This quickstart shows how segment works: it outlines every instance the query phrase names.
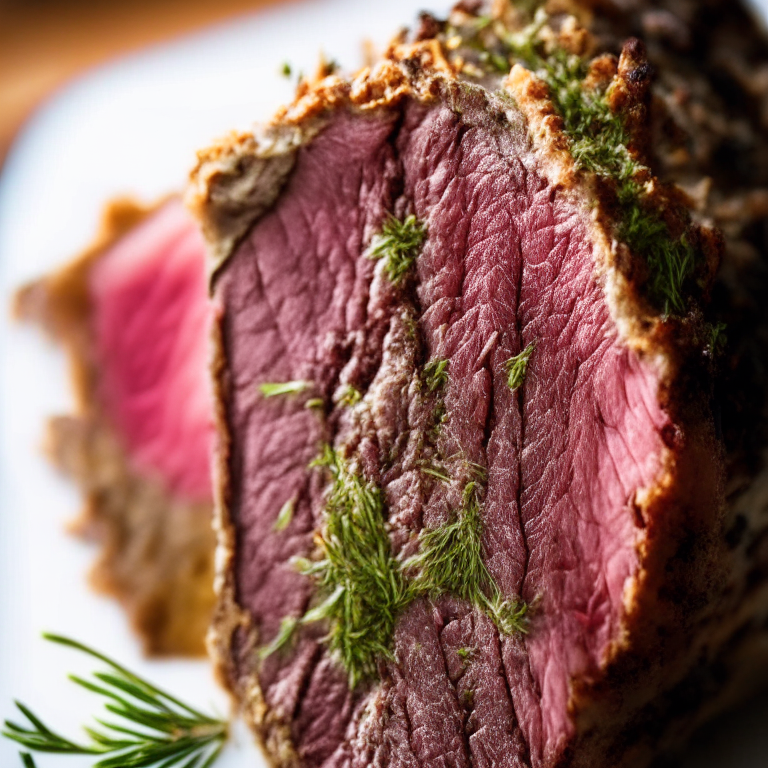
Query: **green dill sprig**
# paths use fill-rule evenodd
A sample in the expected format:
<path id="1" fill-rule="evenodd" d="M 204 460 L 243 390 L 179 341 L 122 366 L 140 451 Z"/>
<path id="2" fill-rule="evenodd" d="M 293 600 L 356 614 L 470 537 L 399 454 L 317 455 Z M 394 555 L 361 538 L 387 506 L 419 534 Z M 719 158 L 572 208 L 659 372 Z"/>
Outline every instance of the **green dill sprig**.
<path id="1" fill-rule="evenodd" d="M 508 72 L 512 62 L 518 62 L 532 71 L 547 84 L 554 105 L 563 122 L 563 130 L 569 141 L 571 154 L 577 167 L 615 183 L 618 208 L 615 230 L 616 238 L 648 263 L 648 297 L 665 315 L 683 313 L 687 310 L 686 284 L 696 271 L 696 253 L 685 234 L 673 237 L 666 222 L 655 207 L 646 203 L 648 195 L 642 179 L 649 171 L 630 151 L 631 139 L 622 115 L 613 111 L 610 102 L 610 89 L 589 88 L 584 84 L 589 69 L 585 60 L 560 48 L 547 50 L 549 43 L 541 33 L 548 23 L 548 13 L 540 6 L 530 23 L 519 31 L 509 32 L 500 21 L 492 22 L 486 17 L 479 17 L 472 26 L 463 31 L 463 44 L 481 51 L 480 61 L 488 71 Z M 539 4 L 525 3 L 528 10 Z"/>
<path id="2" fill-rule="evenodd" d="M 319 536 L 321 552 L 319 560 L 298 560 L 299 571 L 315 580 L 319 602 L 301 617 L 285 619 L 275 640 L 261 655 L 266 657 L 288 643 L 298 626 L 323 621 L 328 623 L 328 633 L 325 639 L 329 649 L 347 671 L 351 688 L 375 675 L 379 658 L 391 658 L 391 643 L 396 619 L 411 599 L 401 567 L 391 551 L 381 490 L 350 468 L 329 445 L 313 465 L 327 469 L 331 476 L 325 510 L 325 525 Z"/>
<path id="3" fill-rule="evenodd" d="M 107 665 L 110 671 L 93 673 L 93 681 L 70 674 L 70 679 L 78 685 L 106 698 L 105 709 L 119 720 L 96 720 L 100 728 L 84 727 L 91 743 L 82 744 L 72 741 L 50 729 L 24 704 L 16 702 L 17 708 L 29 723 L 22 726 L 6 719 L 3 735 L 32 751 L 103 756 L 94 764 L 94 768 L 166 768 L 183 763 L 179 768 L 209 768 L 217 758 L 227 738 L 228 728 L 226 722 L 204 714 L 131 672 L 110 658 L 77 641 L 53 634 L 43 634 L 46 640 L 83 652 Z M 35 766 L 30 755 L 21 754 L 26 766 Z"/>
<path id="4" fill-rule="evenodd" d="M 462 509 L 449 521 L 435 528 L 422 530 L 419 551 L 405 562 L 406 568 L 417 570 L 411 584 L 414 595 L 426 595 L 433 599 L 447 593 L 465 600 L 482 610 L 493 620 L 500 632 L 504 634 L 523 633 L 527 631 L 526 614 L 527 608 L 523 602 L 504 598 L 484 561 L 482 538 L 483 527 L 476 483 L 472 480 L 465 486 Z"/>
<path id="5" fill-rule="evenodd" d="M 329 628 L 324 641 L 333 655 L 348 673 L 350 688 L 375 676 L 379 660 L 392 659 L 392 645 L 396 621 L 413 601 L 423 597 L 434 599 L 450 594 L 468 601 L 491 618 L 503 634 L 527 632 L 525 603 L 504 598 L 483 560 L 482 525 L 477 483 L 471 480 L 465 487 L 462 509 L 446 524 L 420 532 L 418 552 L 404 561 L 392 555 L 382 491 L 352 469 L 332 447 L 326 445 L 313 466 L 327 469 L 331 476 L 326 503 L 324 528 L 318 535 L 320 551 L 317 559 L 298 558 L 295 563 L 299 571 L 314 580 L 317 591 L 317 603 L 301 616 L 284 618 L 273 641 L 259 651 L 263 660 L 290 644 L 300 626 L 324 621 Z M 451 481 L 448 475 L 433 467 L 422 467 L 423 472 L 446 482 Z"/>
<path id="6" fill-rule="evenodd" d="M 290 524 L 293 518 L 295 506 L 295 498 L 292 497 L 284 503 L 279 511 L 276 519 L 273 525 L 273 531 L 278 532 L 284 531 Z"/>
<path id="7" fill-rule="evenodd" d="M 368 258 L 375 260 L 384 259 L 384 270 L 393 285 L 398 286 L 408 273 L 418 255 L 427 234 L 426 224 L 418 220 L 415 215 L 410 215 L 401 221 L 390 214 L 382 224 L 381 232 L 374 237 L 366 254 Z"/>
<path id="8" fill-rule="evenodd" d="M 448 372 L 449 360 L 441 358 L 436 358 L 429 361 L 424 365 L 423 372 L 423 379 L 429 391 L 434 392 L 442 388 L 448 382 Z"/>
<path id="9" fill-rule="evenodd" d="M 20 755 L 24 768 L 37 768 L 33 758 L 31 754 L 26 752 L 20 752 Z"/>
<path id="10" fill-rule="evenodd" d="M 505 366 L 507 373 L 507 382 L 509 387 L 514 393 L 523 383 L 527 374 L 528 364 L 535 345 L 534 343 L 529 343 L 526 348 L 517 355 L 506 361 Z"/>
<path id="11" fill-rule="evenodd" d="M 306 381 L 297 380 L 293 381 L 274 383 L 262 383 L 258 388 L 260 393 L 266 398 L 285 395 L 299 394 L 305 391 L 311 387 L 313 383 Z"/>

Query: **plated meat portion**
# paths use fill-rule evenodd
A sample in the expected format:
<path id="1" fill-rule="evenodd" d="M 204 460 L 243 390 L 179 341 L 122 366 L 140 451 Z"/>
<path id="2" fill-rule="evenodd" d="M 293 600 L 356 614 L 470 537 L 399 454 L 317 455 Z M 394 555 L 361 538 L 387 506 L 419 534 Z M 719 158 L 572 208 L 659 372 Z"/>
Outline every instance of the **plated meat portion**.
<path id="1" fill-rule="evenodd" d="M 76 480 L 86 496 L 86 507 L 74 527 L 79 534 L 102 542 L 103 550 L 91 577 L 96 587 L 121 599 L 148 652 L 155 654 L 201 654 L 213 604 L 213 534 L 211 528 L 210 444 L 212 435 L 211 402 L 206 374 L 209 307 L 206 299 L 203 243 L 196 226 L 177 198 L 149 211 L 127 202 L 115 202 L 106 211 L 100 237 L 90 250 L 64 269 L 23 289 L 17 297 L 17 313 L 44 326 L 68 351 L 78 400 L 76 414 L 54 418 L 49 424 L 47 451 L 56 465 Z"/>
<path id="2" fill-rule="evenodd" d="M 728 642 L 709 633 L 727 563 L 722 536 L 723 464 L 711 409 L 712 331 L 701 312 L 721 250 L 718 235 L 691 217 L 684 194 L 653 177 L 645 156 L 650 69 L 637 40 L 626 44 L 620 58 L 589 58 L 594 42 L 574 18 L 561 13 L 528 18 L 502 3 L 487 17 L 465 3 L 446 24 L 424 16 L 416 41 L 397 40 L 382 62 L 350 80 L 322 72 L 262 134 L 237 136 L 201 154 L 189 195 L 212 254 L 218 432 L 215 484 L 220 557 L 212 648 L 221 672 L 276 765 L 375 765 L 644 766 L 665 736 L 639 728 L 651 712 L 674 723 L 674 692 L 698 669 L 704 644 Z"/>

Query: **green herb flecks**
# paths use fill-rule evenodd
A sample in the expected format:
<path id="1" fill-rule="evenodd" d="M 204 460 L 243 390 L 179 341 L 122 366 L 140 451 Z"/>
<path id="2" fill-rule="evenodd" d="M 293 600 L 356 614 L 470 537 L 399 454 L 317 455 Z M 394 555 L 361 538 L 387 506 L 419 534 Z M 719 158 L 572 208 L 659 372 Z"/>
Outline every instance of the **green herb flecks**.
<path id="1" fill-rule="evenodd" d="M 85 727 L 90 742 L 83 744 L 72 741 L 50 729 L 26 706 L 18 702 L 16 706 L 29 723 L 22 725 L 7 720 L 2 734 L 32 751 L 100 756 L 93 768 L 134 768 L 155 766 L 161 768 L 182 763 L 187 768 L 209 768 L 217 758 L 228 735 L 228 727 L 225 722 L 202 713 L 136 675 L 106 656 L 76 641 L 56 635 L 44 634 L 46 640 L 83 652 L 107 665 L 110 671 L 94 673 L 92 681 L 71 675 L 70 679 L 81 687 L 106 698 L 105 708 L 114 717 L 110 720 L 97 719 L 98 727 Z M 21 753 L 25 766 L 34 766 L 32 758 Z"/>
<path id="2" fill-rule="evenodd" d="M 331 477 L 326 503 L 324 528 L 318 535 L 320 550 L 318 559 L 297 559 L 296 564 L 300 572 L 313 579 L 317 589 L 317 603 L 300 617 L 285 617 L 273 641 L 259 652 L 263 659 L 287 646 L 301 626 L 324 621 L 329 628 L 324 641 L 348 674 L 350 687 L 375 676 L 379 660 L 392 659 L 392 645 L 396 620 L 413 601 L 423 597 L 433 599 L 448 594 L 467 600 L 491 618 L 502 633 L 526 632 L 525 604 L 504 598 L 483 561 L 482 526 L 477 484 L 473 481 L 466 485 L 461 510 L 447 523 L 436 528 L 423 530 L 419 538 L 419 552 L 404 561 L 393 556 L 386 523 L 386 512 L 381 491 L 355 471 L 331 447 L 327 446 L 314 465 L 329 470 Z M 450 478 L 438 470 L 423 467 L 423 472 L 449 483 Z"/>
<path id="3" fill-rule="evenodd" d="M 442 389 L 448 380 L 448 369 L 449 361 L 446 359 L 436 358 L 429 361 L 424 365 L 423 372 L 423 379 L 429 391 L 432 392 Z"/>
<path id="4" fill-rule="evenodd" d="M 285 395 L 299 394 L 305 391 L 311 387 L 313 383 L 306 381 L 290 381 L 278 383 L 264 383 L 258 386 L 260 393 L 266 398 L 268 398 Z"/>
<path id="5" fill-rule="evenodd" d="M 425 465 L 420 468 L 423 473 L 433 477 L 445 483 L 450 483 L 450 477 L 446 473 L 443 468 L 433 465 Z"/>
<path id="6" fill-rule="evenodd" d="M 410 215 L 401 221 L 390 214 L 387 219 L 383 222 L 381 232 L 374 237 L 366 254 L 368 258 L 376 260 L 384 259 L 384 271 L 392 284 L 396 286 L 400 284 L 409 272 L 418 255 L 427 233 L 425 224 L 417 220 L 416 216 Z"/>
<path id="7" fill-rule="evenodd" d="M 381 491 L 349 468 L 334 450 L 326 446 L 321 457 L 314 465 L 328 469 L 332 478 L 325 509 L 325 525 L 319 536 L 321 551 L 320 560 L 300 562 L 300 570 L 315 581 L 320 602 L 292 625 L 289 620 L 281 631 L 276 648 L 287 642 L 297 625 L 323 621 L 328 622 L 328 633 L 325 640 L 331 652 L 347 671 L 351 688 L 375 675 L 377 659 L 391 657 L 391 643 L 396 618 L 412 599 L 400 565 L 391 552 Z"/>
<path id="8" fill-rule="evenodd" d="M 348 384 L 344 389 L 339 399 L 339 405 L 346 407 L 353 407 L 362 400 L 362 393 L 353 386 Z"/>
<path id="9" fill-rule="evenodd" d="M 280 74 L 286 78 L 290 78 L 293 72 L 291 64 L 287 61 L 284 61 L 280 68 Z"/>
<path id="10" fill-rule="evenodd" d="M 478 18 L 473 26 L 465 28 L 463 43 L 472 48 L 484 47 L 488 55 L 479 59 L 489 72 L 498 71 L 503 58 L 498 55 L 503 49 L 509 62 L 518 62 L 532 71 L 548 85 L 553 104 L 563 120 L 564 132 L 570 141 L 570 150 L 577 167 L 614 182 L 618 212 L 615 223 L 615 237 L 647 262 L 649 276 L 648 296 L 665 315 L 685 313 L 687 306 L 685 287 L 696 270 L 696 254 L 686 235 L 673 236 L 654 203 L 649 202 L 643 176 L 648 177 L 650 171 L 630 152 L 631 138 L 622 115 L 613 111 L 610 102 L 611 89 L 591 88 L 584 84 L 589 69 L 585 59 L 559 48 L 551 50 L 551 37 L 541 34 L 548 22 L 546 10 L 538 8 L 531 23 L 517 31 L 511 32 L 498 20 L 490 21 L 485 17 Z"/>
<path id="11" fill-rule="evenodd" d="M 262 647 L 259 651 L 259 656 L 262 660 L 281 650 L 291 642 L 294 636 L 296 631 L 302 622 L 300 618 L 288 616 L 282 619 L 277 635 L 268 646 Z"/>
<path id="12" fill-rule="evenodd" d="M 473 656 L 476 651 L 475 648 L 466 647 L 458 648 L 456 652 L 458 657 L 464 661 L 468 660 Z"/>
<path id="13" fill-rule="evenodd" d="M 528 364 L 535 345 L 531 342 L 526 348 L 517 355 L 506 361 L 505 365 L 508 377 L 507 382 L 509 387 L 514 393 L 523 383 L 527 374 Z"/>
<path id="14" fill-rule="evenodd" d="M 547 84 L 555 107 L 563 119 L 564 131 L 571 143 L 571 153 L 578 167 L 615 182 L 619 209 L 617 235 L 633 253 L 645 258 L 650 274 L 649 295 L 662 309 L 665 314 L 686 312 L 684 286 L 695 270 L 695 253 L 684 234 L 676 239 L 671 236 L 667 225 L 655 210 L 643 204 L 646 194 L 643 184 L 637 180 L 638 174 L 645 169 L 632 155 L 629 149 L 631 141 L 622 117 L 610 108 L 609 93 L 585 87 L 584 82 L 587 72 L 586 64 L 580 57 L 558 50 L 544 58 L 536 54 L 528 61 Z"/>
<path id="15" fill-rule="evenodd" d="M 722 322 L 718 322 L 709 326 L 709 337 L 707 349 L 711 357 L 715 357 L 723 352 L 727 344 L 727 337 L 725 333 L 728 325 Z"/>
<path id="16" fill-rule="evenodd" d="M 416 595 L 424 594 L 434 599 L 443 594 L 451 594 L 467 601 L 484 611 L 504 634 L 526 631 L 524 604 L 514 600 L 505 600 L 485 564 L 483 557 L 482 533 L 483 529 L 476 483 L 472 480 L 465 488 L 462 508 L 451 520 L 436 528 L 422 530 L 419 552 L 404 564 L 417 572 L 410 585 Z"/>
<path id="17" fill-rule="evenodd" d="M 280 532 L 286 529 L 290 524 L 292 520 L 295 507 L 295 499 L 291 498 L 284 503 L 281 508 L 273 525 L 273 530 L 276 532 Z"/>

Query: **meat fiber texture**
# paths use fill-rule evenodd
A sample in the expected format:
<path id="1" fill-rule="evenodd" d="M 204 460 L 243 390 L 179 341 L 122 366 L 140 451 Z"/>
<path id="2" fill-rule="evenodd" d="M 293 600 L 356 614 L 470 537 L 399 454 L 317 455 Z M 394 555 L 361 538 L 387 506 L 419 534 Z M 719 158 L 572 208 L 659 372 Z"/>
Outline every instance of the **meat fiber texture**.
<path id="1" fill-rule="evenodd" d="M 706 718 L 765 679 L 768 660 L 764 461 L 740 439 L 721 431 L 716 417 L 752 385 L 742 356 L 717 364 L 704 312 L 721 246 L 699 187 L 681 188 L 716 162 L 703 151 L 673 163 L 676 135 L 669 76 L 648 92 L 650 70 L 637 41 L 624 47 L 621 59 L 597 58 L 591 77 L 608 68 L 619 111 L 633 127 L 633 149 L 677 187 L 645 179 L 671 229 L 684 218 L 704 264 L 684 313 L 663 312 L 649 299 L 647 262 L 617 240 L 611 197 L 575 160 L 547 86 L 526 67 L 470 79 L 454 31 L 481 9 L 466 2 L 451 16 L 451 28 L 425 15 L 415 40 L 398 39 L 381 62 L 350 80 L 322 71 L 263 132 L 234 136 L 200 155 L 188 196 L 208 242 L 216 350 L 213 368 L 218 420 L 214 493 L 218 540 L 216 612 L 210 642 L 215 662 L 273 763 L 280 766 L 644 766 Z M 301 624 L 293 640 L 276 653 L 264 653 L 286 624 L 317 604 L 317 583 L 296 565 L 316 556 L 328 521 L 328 474 L 310 465 L 327 445 L 382 495 L 390 553 L 403 562 L 461 507 L 468 484 L 482 484 L 483 559 L 502 596 L 528 605 L 527 631 L 502 632 L 486 613 L 454 594 L 417 598 L 397 617 L 389 654 L 380 657 L 375 677 L 352 685 L 320 622 Z M 649 43 L 663 65 L 686 58 L 663 38 L 670 29 L 696 30 L 672 2 L 650 18 L 643 3 L 602 17 L 572 2 L 567 14 L 552 8 L 546 33 L 585 55 L 611 50 L 624 31 L 661 30 Z M 400 284 L 370 254 L 390 216 L 424 222 L 427 234 L 409 274 Z M 756 40 L 742 9 L 712 2 L 706 8 L 708 34 L 721 53 L 736 37 Z M 725 275 L 713 288 L 720 312 L 739 306 L 733 243 L 746 243 L 746 226 L 726 241 Z M 700 71 L 692 74 L 690 101 L 681 98 L 679 122 L 696 119 L 696 105 L 719 95 Z M 426 366 L 446 361 L 439 397 L 427 383 Z M 511 386 L 509 364 L 528 354 L 527 374 Z M 726 121 L 698 134 L 712 146 L 730 130 Z M 516 10 L 497 2 L 493 12 L 516 29 Z M 265 396 L 270 384 L 292 382 L 289 394 Z M 763 421 L 764 394 L 749 414 Z M 738 390 L 723 398 L 718 386 L 724 379 Z M 759 40 L 743 56 L 765 54 Z M 738 193 L 732 182 L 719 202 Z"/>
<path id="2" fill-rule="evenodd" d="M 91 576 L 95 586 L 122 601 L 149 654 L 201 654 L 213 604 L 213 535 L 210 522 L 211 509 L 210 454 L 212 427 L 210 388 L 206 374 L 209 307 L 206 296 L 203 241 L 195 224 L 177 197 L 149 210 L 121 200 L 107 207 L 100 237 L 89 251 L 58 272 L 23 289 L 17 298 L 18 314 L 42 324 L 68 350 L 78 402 L 77 413 L 51 419 L 46 447 L 54 463 L 77 482 L 87 498 L 84 512 L 74 527 L 79 534 L 101 542 L 103 549 Z"/>

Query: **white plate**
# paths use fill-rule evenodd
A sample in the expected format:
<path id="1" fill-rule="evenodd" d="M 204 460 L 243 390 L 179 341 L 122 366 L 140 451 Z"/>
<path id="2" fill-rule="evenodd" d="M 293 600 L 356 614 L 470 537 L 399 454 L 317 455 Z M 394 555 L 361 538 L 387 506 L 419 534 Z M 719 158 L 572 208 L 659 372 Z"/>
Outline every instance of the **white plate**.
<path id="1" fill-rule="evenodd" d="M 368 37 L 381 46 L 402 23 L 409 23 L 422 6 L 444 14 L 449 2 L 413 0 L 316 0 L 289 4 L 210 29 L 204 33 L 100 69 L 65 89 L 36 114 L 11 152 L 0 181 L 0 536 L 0 719 L 13 715 L 12 697 L 29 703 L 66 734 L 76 735 L 87 713 L 98 711 L 92 697 L 65 680 L 65 671 L 87 672 L 92 666 L 73 653 L 44 643 L 39 634 L 46 629 L 83 639 L 200 707 L 207 704 L 225 714 L 229 705 L 204 662 L 148 662 L 142 658 L 118 606 L 86 589 L 86 576 L 95 551 L 61 533 L 81 502 L 72 486 L 51 471 L 37 450 L 45 416 L 68 411 L 71 402 L 62 353 L 43 341 L 36 330 L 11 326 L 7 320 L 9 298 L 16 286 L 60 264 L 83 247 L 93 235 L 102 203 L 115 194 L 130 193 L 149 201 L 182 186 L 197 149 L 233 128 L 244 128 L 267 117 L 292 95 L 293 84 L 277 74 L 281 64 L 288 60 L 296 70 L 313 71 L 320 49 L 349 68 L 361 63 L 361 41 Z M 768 761 L 768 698 L 712 726 L 697 740 L 686 767 L 764 768 Z M 220 762 L 221 768 L 266 765 L 241 727 Z M 80 768 L 93 764 L 89 758 L 37 757 L 38 767 L 65 765 Z M 15 746 L 0 739 L 0 765 L 20 766 Z"/>

